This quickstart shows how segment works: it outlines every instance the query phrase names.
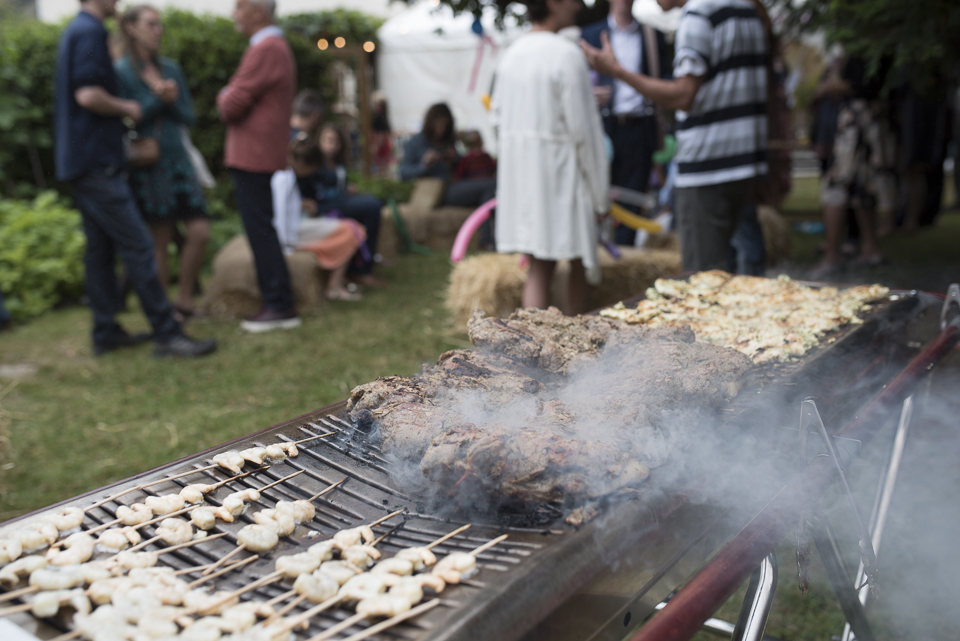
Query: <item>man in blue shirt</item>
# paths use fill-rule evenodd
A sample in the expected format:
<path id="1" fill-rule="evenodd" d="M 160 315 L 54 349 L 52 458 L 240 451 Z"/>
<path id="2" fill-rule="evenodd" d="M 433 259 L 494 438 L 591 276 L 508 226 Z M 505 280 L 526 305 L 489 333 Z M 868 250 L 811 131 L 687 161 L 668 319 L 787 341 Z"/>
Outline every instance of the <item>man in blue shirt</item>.
<path id="1" fill-rule="evenodd" d="M 93 350 L 96 355 L 149 340 L 147 335 L 129 335 L 114 319 L 121 302 L 116 284 L 115 256 L 118 252 L 153 330 L 154 355 L 158 357 L 205 355 L 215 350 L 214 340 L 194 340 L 186 336 L 172 314 L 172 308 L 159 282 L 153 255 L 153 242 L 136 206 L 126 180 L 122 117 L 140 120 L 142 113 L 138 102 L 117 98 L 117 81 L 107 45 L 108 34 L 102 23 L 105 18 L 116 14 L 117 0 L 83 0 L 79 13 L 64 31 L 59 42 L 55 82 L 55 154 L 57 179 L 72 183 L 74 203 L 81 213 L 87 243 L 84 261 L 87 294 L 94 317 Z"/>

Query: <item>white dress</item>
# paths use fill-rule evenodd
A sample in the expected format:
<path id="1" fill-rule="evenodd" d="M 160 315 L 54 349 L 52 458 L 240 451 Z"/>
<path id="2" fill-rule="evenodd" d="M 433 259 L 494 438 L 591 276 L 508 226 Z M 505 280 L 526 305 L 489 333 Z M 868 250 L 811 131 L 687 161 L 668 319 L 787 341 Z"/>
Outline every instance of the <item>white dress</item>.
<path id="1" fill-rule="evenodd" d="M 596 215 L 608 209 L 609 167 L 604 145 L 601 122 L 594 99 L 586 61 L 578 46 L 564 37 L 550 32 L 531 32 L 521 37 L 509 47 L 498 66 L 492 109 L 493 122 L 498 134 L 498 172 L 496 222 L 496 242 L 498 251 L 527 253 L 541 260 L 582 259 L 591 283 L 599 282 Z"/>

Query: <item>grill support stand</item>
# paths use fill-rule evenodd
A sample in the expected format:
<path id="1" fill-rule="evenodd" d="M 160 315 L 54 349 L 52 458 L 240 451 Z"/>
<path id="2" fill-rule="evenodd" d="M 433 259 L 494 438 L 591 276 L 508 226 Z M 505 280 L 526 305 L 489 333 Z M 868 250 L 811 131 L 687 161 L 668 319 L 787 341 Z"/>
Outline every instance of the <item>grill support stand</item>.
<path id="1" fill-rule="evenodd" d="M 746 595 L 742 605 L 737 622 L 732 635 L 732 641 L 761 641 L 764 637 L 763 633 L 770 612 L 772 608 L 777 585 L 778 573 L 777 561 L 775 552 L 771 552 L 751 576 Z"/>
<path id="2" fill-rule="evenodd" d="M 630 641 L 685 641 L 694 635 L 711 615 L 749 575 L 759 562 L 773 550 L 795 524 L 799 514 L 808 512 L 816 501 L 837 480 L 833 462 L 818 457 L 779 492 L 775 498 L 726 546 L 658 613 L 632 637 Z M 867 442 L 884 423 L 890 410 L 901 404 L 914 388 L 960 341 L 960 319 L 954 319 L 878 394 L 842 432 L 841 436 Z"/>
<path id="3" fill-rule="evenodd" d="M 872 543 L 875 551 L 879 551 L 882 535 L 896 483 L 898 474 L 910 427 L 913 409 L 913 396 L 911 395 L 904 401 L 897 430 L 895 434 L 885 472 L 881 477 L 878 487 L 871 518 L 871 533 Z M 845 626 L 841 641 L 851 641 L 859 637 L 855 635 L 848 620 Z M 869 595 L 870 586 L 865 584 L 859 591 L 859 603 L 865 606 Z M 859 586 L 863 583 L 864 569 L 861 562 L 854 585 Z"/>

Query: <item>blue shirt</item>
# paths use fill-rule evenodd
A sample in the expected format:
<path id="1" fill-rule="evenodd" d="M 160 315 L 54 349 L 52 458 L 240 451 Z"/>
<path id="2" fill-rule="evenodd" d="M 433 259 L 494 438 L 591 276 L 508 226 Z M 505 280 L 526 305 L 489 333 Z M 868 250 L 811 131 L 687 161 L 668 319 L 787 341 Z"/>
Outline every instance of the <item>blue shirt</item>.
<path id="1" fill-rule="evenodd" d="M 82 10 L 69 24 L 60 38 L 56 63 L 54 107 L 55 111 L 55 159 L 57 179 L 66 181 L 76 179 L 93 167 L 100 165 L 120 166 L 125 164 L 123 137 L 125 130 L 120 118 L 115 116 L 101 116 L 81 107 L 75 100 L 75 91 L 82 87 L 99 86 L 114 96 L 118 95 L 118 83 L 107 45 L 108 33 L 100 21 Z"/>

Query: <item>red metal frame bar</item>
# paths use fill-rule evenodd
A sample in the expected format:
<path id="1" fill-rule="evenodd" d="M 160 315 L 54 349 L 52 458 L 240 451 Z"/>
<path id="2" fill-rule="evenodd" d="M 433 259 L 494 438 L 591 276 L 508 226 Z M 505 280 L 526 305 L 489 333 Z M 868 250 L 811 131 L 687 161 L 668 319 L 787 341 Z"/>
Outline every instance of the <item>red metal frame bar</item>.
<path id="1" fill-rule="evenodd" d="M 796 524 L 800 515 L 808 510 L 836 480 L 837 474 L 832 460 L 819 456 L 780 491 L 746 526 L 730 543 L 726 546 L 646 624 L 629 641 L 684 641 L 689 640 L 787 534 Z M 945 329 L 919 354 L 846 427 L 839 435 L 847 438 L 859 440 L 866 444 L 885 423 L 890 411 L 905 399 L 910 392 L 960 340 L 960 325 L 955 321 Z"/>

